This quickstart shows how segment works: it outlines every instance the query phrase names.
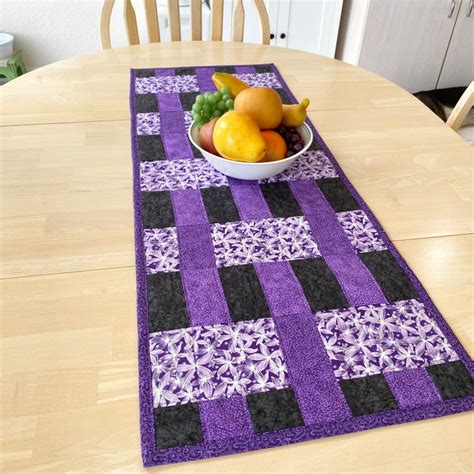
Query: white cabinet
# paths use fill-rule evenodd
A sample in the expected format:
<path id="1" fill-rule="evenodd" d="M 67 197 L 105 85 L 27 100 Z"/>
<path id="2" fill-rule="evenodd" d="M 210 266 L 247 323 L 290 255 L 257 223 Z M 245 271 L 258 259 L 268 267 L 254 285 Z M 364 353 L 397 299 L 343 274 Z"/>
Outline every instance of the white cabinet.
<path id="1" fill-rule="evenodd" d="M 474 0 L 463 0 L 460 6 L 459 12 L 446 55 L 437 86 L 437 88 L 444 88 L 462 86 L 467 86 L 474 77 Z"/>
<path id="2" fill-rule="evenodd" d="M 473 44 L 474 12 L 469 13 L 470 0 L 347 0 L 344 4 L 336 54 L 337 58 L 375 72 L 412 92 L 434 89 L 438 87 L 465 86 L 473 79 Z"/>
<path id="3" fill-rule="evenodd" d="M 271 45 L 291 48 L 334 57 L 343 0 L 265 0 L 270 22 Z M 244 42 L 261 42 L 259 19 L 255 10 L 252 0 L 243 0 L 246 13 L 246 21 L 244 29 Z M 224 20 L 225 24 L 224 29 L 226 33 L 231 31 L 231 15 L 225 15 Z M 226 5 L 232 3 L 225 1 Z"/>
<path id="4" fill-rule="evenodd" d="M 274 46 L 286 47 L 334 57 L 337 40 L 343 0 L 264 0 L 269 15 L 271 39 L 270 44 Z M 244 0 L 245 17 L 244 36 L 244 42 L 255 43 L 261 43 L 260 21 L 253 0 Z M 224 0 L 223 41 L 232 41 L 232 16 L 235 3 L 234 0 Z M 190 0 L 180 0 L 180 10 L 182 34 L 182 40 L 190 40 Z M 167 0 L 157 0 L 161 36 L 163 41 L 167 41 L 169 37 L 169 31 L 167 15 Z M 209 40 L 211 16 L 209 6 L 203 1 L 203 40 Z M 138 20 L 142 23 L 143 9 L 139 2 L 135 0 Z"/>

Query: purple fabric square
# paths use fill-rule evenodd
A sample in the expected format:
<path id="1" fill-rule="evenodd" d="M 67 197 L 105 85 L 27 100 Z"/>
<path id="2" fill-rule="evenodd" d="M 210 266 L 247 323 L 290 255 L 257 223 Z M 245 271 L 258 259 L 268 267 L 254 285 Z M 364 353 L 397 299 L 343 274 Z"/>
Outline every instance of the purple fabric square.
<path id="1" fill-rule="evenodd" d="M 205 208 L 199 190 L 193 189 L 187 189 L 183 190 L 171 191 L 171 196 L 173 203 L 176 225 L 179 226 L 193 225 L 208 224 L 208 221 Z"/>
<path id="2" fill-rule="evenodd" d="M 252 183 L 251 184 L 245 183 L 236 183 L 237 180 L 231 178 L 229 182 L 234 199 L 238 206 L 241 218 L 245 220 L 262 219 L 271 217 L 271 213 L 259 187 L 258 184 Z"/>
<path id="3" fill-rule="evenodd" d="M 180 99 L 178 94 L 174 94 L 158 93 L 158 99 L 160 111 L 163 113 L 166 112 L 182 112 L 182 107 Z"/>
<path id="4" fill-rule="evenodd" d="M 200 270 L 182 270 L 182 280 L 190 319 L 193 325 L 197 326 L 202 325 L 212 325 L 231 322 L 227 304 L 216 268 L 208 268 Z"/>
<path id="5" fill-rule="evenodd" d="M 289 262 L 274 262 L 270 263 L 259 263 L 254 265 L 266 296 L 271 311 L 273 316 L 281 316 L 283 319 L 286 315 L 298 313 L 310 314 L 311 310 L 305 297 L 303 291 L 292 270 Z"/>
<path id="6" fill-rule="evenodd" d="M 210 226 L 206 224 L 204 225 L 199 225 L 181 226 L 177 227 L 180 258 L 180 268 L 183 270 L 198 270 L 208 268 L 216 268 L 216 262 L 212 243 Z"/>
<path id="7" fill-rule="evenodd" d="M 385 377 L 397 401 L 398 405 L 402 408 L 413 408 L 431 404 L 435 404 L 441 401 L 441 397 L 436 388 L 430 376 L 427 372 L 425 368 L 420 368 L 416 369 L 407 369 L 399 371 L 385 373 Z"/>
<path id="8" fill-rule="evenodd" d="M 237 395 L 229 398 L 206 401 L 200 403 L 200 412 L 203 425 L 204 436 L 206 441 L 216 441 L 227 438 L 233 438 L 239 436 L 251 436 L 254 432 L 244 396 L 243 397 Z"/>

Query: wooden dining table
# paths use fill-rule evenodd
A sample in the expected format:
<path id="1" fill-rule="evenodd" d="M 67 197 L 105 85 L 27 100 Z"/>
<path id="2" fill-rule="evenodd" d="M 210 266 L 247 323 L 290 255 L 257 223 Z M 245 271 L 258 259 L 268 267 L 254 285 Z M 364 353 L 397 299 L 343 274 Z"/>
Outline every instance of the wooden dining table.
<path id="1" fill-rule="evenodd" d="M 472 296 L 472 148 L 407 91 L 370 72 L 333 59 L 293 50 L 252 44 L 209 42 L 177 42 L 134 46 L 78 56 L 33 71 L 1 87 L 1 301 L 2 400 L 1 405 L 1 472 L 139 472 L 143 470 L 140 455 L 137 360 L 137 341 L 129 97 L 130 68 L 239 64 L 275 63 L 297 99 L 310 98 L 309 116 L 348 176 L 426 288 L 464 346 L 472 354 L 474 334 Z M 473 472 L 473 414 L 462 414 L 311 441 L 289 446 L 158 468 L 157 472 L 187 473 L 396 472 Z"/>

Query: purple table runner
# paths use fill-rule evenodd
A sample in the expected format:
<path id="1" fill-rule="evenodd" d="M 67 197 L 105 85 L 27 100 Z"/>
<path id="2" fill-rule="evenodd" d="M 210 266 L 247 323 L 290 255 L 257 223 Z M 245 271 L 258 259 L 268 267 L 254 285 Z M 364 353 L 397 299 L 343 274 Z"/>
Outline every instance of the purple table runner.
<path id="1" fill-rule="evenodd" d="M 473 362 L 342 170 L 314 128 L 315 141 L 308 151 L 285 173 L 267 180 L 248 182 L 228 178 L 213 169 L 190 143 L 186 133 L 192 119 L 190 110 L 198 93 L 216 90 L 210 76 L 217 70 L 234 74 L 253 86 L 273 87 L 286 103 L 297 102 L 273 64 L 258 65 L 145 69 L 131 70 L 131 97 L 139 347 L 139 384 L 143 463 L 148 466 L 205 458 L 288 444 L 300 441 L 466 411 L 474 408 Z"/>

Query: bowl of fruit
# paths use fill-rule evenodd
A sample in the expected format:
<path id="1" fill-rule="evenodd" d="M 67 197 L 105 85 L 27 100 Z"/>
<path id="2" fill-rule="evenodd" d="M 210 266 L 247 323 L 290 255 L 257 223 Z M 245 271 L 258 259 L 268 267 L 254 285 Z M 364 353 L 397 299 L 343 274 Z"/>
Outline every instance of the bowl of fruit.
<path id="1" fill-rule="evenodd" d="M 234 76 L 223 73 L 215 73 L 212 78 L 218 90 L 213 93 L 198 95 L 192 109 L 193 121 L 189 128 L 189 138 L 194 146 L 198 148 L 208 162 L 219 171 L 228 176 L 244 180 L 256 180 L 269 178 L 283 172 L 309 148 L 313 139 L 312 131 L 305 122 L 309 100 L 305 99 L 299 104 L 283 105 L 278 93 L 271 88 L 261 87 L 252 88 Z"/>

